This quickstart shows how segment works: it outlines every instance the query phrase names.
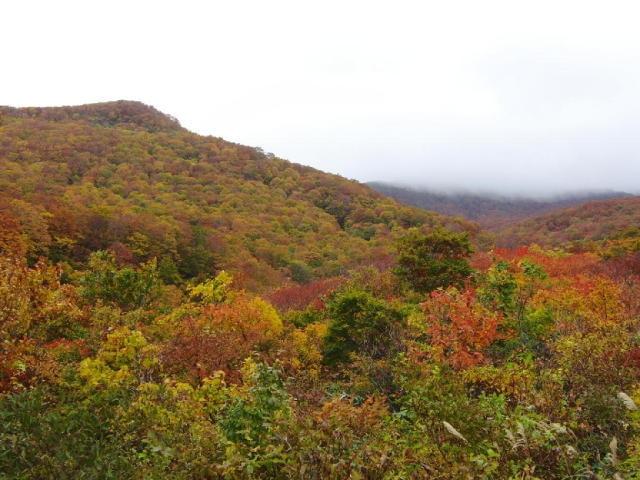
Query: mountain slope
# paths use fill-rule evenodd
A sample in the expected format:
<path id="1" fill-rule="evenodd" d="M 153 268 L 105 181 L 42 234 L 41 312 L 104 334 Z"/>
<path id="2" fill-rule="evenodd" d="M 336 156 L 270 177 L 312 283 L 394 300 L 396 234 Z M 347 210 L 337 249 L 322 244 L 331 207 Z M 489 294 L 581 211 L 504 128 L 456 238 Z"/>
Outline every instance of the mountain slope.
<path id="1" fill-rule="evenodd" d="M 232 270 L 241 285 L 256 289 L 276 285 L 289 278 L 302 282 L 314 277 L 337 275 L 351 266 L 384 261 L 391 250 L 391 230 L 410 226 L 445 224 L 458 229 L 473 229 L 470 224 L 399 204 L 361 184 L 274 157 L 256 149 L 188 132 L 173 118 L 141 103 L 121 101 L 75 107 L 17 109 L 0 106 L 0 213 L 18 220 L 32 258 L 44 254 L 57 261 L 82 262 L 90 251 L 111 248 L 122 262 L 141 262 L 156 257 L 167 280 L 208 275 L 221 268 Z"/>
<path id="2" fill-rule="evenodd" d="M 486 228 L 495 229 L 515 221 L 561 208 L 575 205 L 592 200 L 625 197 L 630 195 L 621 192 L 587 193 L 546 200 L 539 200 L 523 198 L 512 198 L 487 195 L 463 193 L 438 193 L 427 190 L 414 189 L 380 182 L 369 182 L 368 186 L 381 193 L 391 197 L 403 203 L 438 212 L 447 215 L 462 216 L 478 223 Z"/>
<path id="3" fill-rule="evenodd" d="M 497 232 L 498 244 L 506 246 L 511 246 L 535 243 L 548 246 L 556 246 L 569 242 L 580 242 L 603 239 L 633 227 L 640 227 L 640 197 L 626 198 L 594 201 L 570 208 L 563 209 L 522 221 L 506 227 Z"/>

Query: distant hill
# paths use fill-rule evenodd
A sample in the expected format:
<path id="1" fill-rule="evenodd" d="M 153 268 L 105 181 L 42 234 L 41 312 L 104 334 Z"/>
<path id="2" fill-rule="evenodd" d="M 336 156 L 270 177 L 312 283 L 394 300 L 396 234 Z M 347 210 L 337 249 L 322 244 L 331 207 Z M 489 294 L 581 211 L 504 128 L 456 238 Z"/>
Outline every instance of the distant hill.
<path id="1" fill-rule="evenodd" d="M 512 246 L 535 243 L 547 246 L 556 246 L 570 242 L 580 242 L 605 239 L 635 227 L 640 227 L 640 196 L 633 197 L 595 201 L 576 206 L 555 211 L 506 226 L 498 231 L 496 235 L 498 244 L 505 246 Z"/>
<path id="2" fill-rule="evenodd" d="M 222 268 L 232 271 L 242 286 L 260 290 L 290 280 L 304 282 L 314 278 L 338 275 L 352 266 L 386 261 L 392 251 L 391 231 L 412 226 L 445 224 L 456 229 L 474 229 L 471 224 L 400 204 L 360 183 L 281 159 L 255 148 L 232 143 L 219 138 L 194 134 L 181 127 L 176 119 L 140 102 L 121 101 L 70 107 L 38 108 L 0 107 L 0 217 L 4 216 L 7 225 L 16 221 L 33 259 L 43 254 L 55 261 L 81 264 L 93 250 L 111 249 L 122 262 L 137 263 L 156 258 L 168 283 L 208 275 Z"/>
<path id="3" fill-rule="evenodd" d="M 425 189 L 417 189 L 378 182 L 368 182 L 370 187 L 403 203 L 438 212 L 447 215 L 461 216 L 478 223 L 482 226 L 489 229 L 497 229 L 515 221 L 561 208 L 573 206 L 592 200 L 626 197 L 630 195 L 623 192 L 606 192 L 577 194 L 543 200 L 466 193 L 439 193 Z"/>

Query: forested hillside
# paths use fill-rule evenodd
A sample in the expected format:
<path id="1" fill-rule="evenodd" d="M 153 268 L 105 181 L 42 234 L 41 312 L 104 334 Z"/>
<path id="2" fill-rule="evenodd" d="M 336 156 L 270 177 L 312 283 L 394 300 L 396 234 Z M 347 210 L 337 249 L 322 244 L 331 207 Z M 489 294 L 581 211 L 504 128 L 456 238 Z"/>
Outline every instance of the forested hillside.
<path id="1" fill-rule="evenodd" d="M 638 199 L 603 202 L 561 213 L 584 239 L 578 246 L 543 222 L 517 232 L 519 242 L 552 244 L 479 249 L 474 225 L 398 204 L 359 184 L 215 138 L 198 136 L 181 128 L 176 120 L 139 103 L 120 102 L 79 107 L 0 111 L 0 479 L 299 479 L 303 480 L 482 479 L 640 479 L 640 230 L 637 226 Z"/>
<path id="2" fill-rule="evenodd" d="M 614 236 L 627 229 L 640 226 L 640 197 L 629 197 L 631 198 L 615 199 L 590 202 L 578 206 L 559 210 L 509 225 L 498 232 L 497 236 L 499 244 L 511 246 L 536 243 L 540 245 L 557 246 L 571 242 L 578 244 L 605 239 Z"/>
<path id="3" fill-rule="evenodd" d="M 368 185 L 377 191 L 408 205 L 412 205 L 446 215 L 461 216 L 478 223 L 484 228 L 495 229 L 505 226 L 522 219 L 542 214 L 551 211 L 572 206 L 599 199 L 620 198 L 630 196 L 622 192 L 582 193 L 547 199 L 536 199 L 485 194 L 457 193 L 439 193 L 425 189 L 416 189 L 378 182 L 369 182 Z"/>
<path id="4" fill-rule="evenodd" d="M 209 275 L 222 268 L 234 273 L 239 283 L 254 290 L 276 286 L 289 279 L 302 283 L 314 278 L 339 275 L 354 265 L 385 263 L 390 253 L 392 231 L 412 226 L 445 224 L 458 229 L 473 229 L 472 225 L 401 205 L 358 183 L 282 160 L 253 148 L 237 145 L 218 138 L 199 136 L 181 128 L 177 120 L 141 103 L 123 101 L 74 107 L 13 109 L 0 107 L 0 215 L 16 219 L 26 243 L 30 260 L 43 256 L 75 264 L 84 262 L 91 251 L 109 248 L 121 262 L 138 264 L 156 258 L 164 282 L 172 283 Z"/>

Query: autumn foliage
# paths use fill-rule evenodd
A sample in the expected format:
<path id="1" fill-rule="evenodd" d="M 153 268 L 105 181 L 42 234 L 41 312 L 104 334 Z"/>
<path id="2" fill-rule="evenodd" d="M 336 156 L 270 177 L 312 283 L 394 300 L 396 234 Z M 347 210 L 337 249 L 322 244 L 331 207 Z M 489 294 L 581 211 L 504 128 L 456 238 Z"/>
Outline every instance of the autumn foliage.
<path id="1" fill-rule="evenodd" d="M 541 228 L 526 245 L 500 249 L 477 240 L 468 224 L 402 206 L 353 182 L 281 160 L 258 150 L 187 132 L 172 118 L 139 103 L 119 102 L 74 108 L 0 110 L 0 478 L 299 479 L 497 479 L 638 478 L 640 465 L 640 280 L 637 227 L 617 225 L 621 217 L 630 218 L 633 201 L 625 202 L 620 218 L 580 241 L 558 242 L 571 232 L 584 236 L 580 224 L 612 211 L 609 203 L 552 219 L 550 242 L 536 241 L 547 232 Z"/>
<path id="2" fill-rule="evenodd" d="M 236 380 L 239 366 L 253 351 L 269 349 L 270 345 L 282 332 L 283 327 L 281 319 L 273 307 L 259 298 L 249 298 L 242 296 L 234 299 L 232 303 L 205 306 L 195 316 L 186 318 L 177 325 L 174 336 L 162 354 L 167 370 L 179 374 L 184 374 L 192 380 L 200 380 L 220 371 L 225 372 L 227 379 Z"/>
<path id="3" fill-rule="evenodd" d="M 434 355 L 438 360 L 451 364 L 456 370 L 483 363 L 485 359 L 484 351 L 494 342 L 505 335 L 499 330 L 503 322 L 500 313 L 493 312 L 483 307 L 476 299 L 475 291 L 471 289 L 461 292 L 453 288 L 445 291 L 439 290 L 431 293 L 429 299 L 421 305 L 425 314 L 425 329 L 430 338 L 430 343 Z"/>

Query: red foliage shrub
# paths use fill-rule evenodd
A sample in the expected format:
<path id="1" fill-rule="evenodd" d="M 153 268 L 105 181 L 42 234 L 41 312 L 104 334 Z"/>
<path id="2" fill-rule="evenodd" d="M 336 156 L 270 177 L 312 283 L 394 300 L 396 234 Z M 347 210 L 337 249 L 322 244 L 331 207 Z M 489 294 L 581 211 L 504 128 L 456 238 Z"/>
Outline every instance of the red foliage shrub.
<path id="1" fill-rule="evenodd" d="M 301 310 L 313 304 L 314 307 L 321 309 L 324 307 L 321 297 L 334 291 L 346 280 L 339 278 L 331 278 L 315 281 L 307 284 L 284 287 L 277 290 L 267 297 L 270 303 L 277 307 L 279 311 L 284 312 L 291 310 Z"/>
<path id="2" fill-rule="evenodd" d="M 223 371 L 231 383 L 240 381 L 239 364 L 254 351 L 260 349 L 265 350 L 269 343 L 281 332 L 282 324 L 274 309 L 262 300 L 239 297 L 229 304 L 211 305 L 204 308 L 199 316 L 185 319 L 179 326 L 172 340 L 164 349 L 162 356 L 165 368 L 169 373 L 185 374 L 191 381 L 198 381 L 218 371 Z"/>

